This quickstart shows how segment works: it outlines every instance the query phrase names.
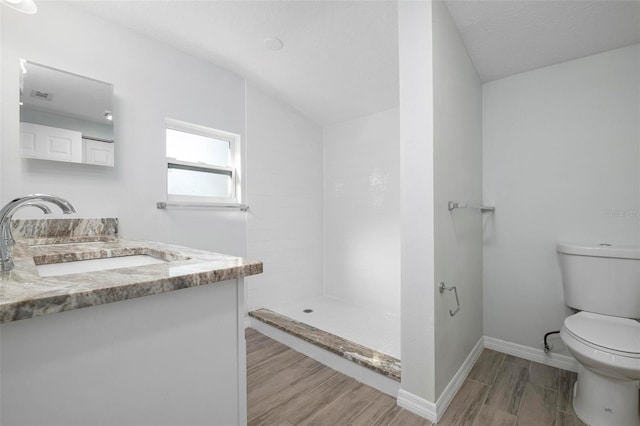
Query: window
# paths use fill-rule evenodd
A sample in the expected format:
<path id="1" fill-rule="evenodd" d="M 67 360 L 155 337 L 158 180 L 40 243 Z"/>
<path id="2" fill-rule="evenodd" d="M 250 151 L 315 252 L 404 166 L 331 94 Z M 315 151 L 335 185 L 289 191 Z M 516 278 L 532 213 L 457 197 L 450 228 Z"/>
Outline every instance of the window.
<path id="1" fill-rule="evenodd" d="M 195 202 L 229 204 L 240 204 L 240 180 L 239 176 L 240 164 L 240 136 L 234 134 L 197 125 L 166 119 L 167 192 L 169 201 L 178 202 Z"/>

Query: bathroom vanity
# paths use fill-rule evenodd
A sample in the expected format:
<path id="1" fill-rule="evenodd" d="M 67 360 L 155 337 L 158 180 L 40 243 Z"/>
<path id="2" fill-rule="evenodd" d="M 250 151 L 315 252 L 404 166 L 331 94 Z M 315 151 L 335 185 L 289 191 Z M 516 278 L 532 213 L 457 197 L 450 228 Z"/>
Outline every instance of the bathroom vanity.
<path id="1" fill-rule="evenodd" d="M 128 241 L 117 238 L 117 219 L 53 219 L 17 221 L 13 228 L 17 243 L 13 251 L 14 270 L 2 273 L 0 280 L 0 371 L 1 392 L 0 425 L 65 425 L 227 425 L 246 424 L 246 364 L 244 330 L 244 276 L 262 273 L 262 263 L 216 253 L 147 241 Z M 86 259 L 96 264 L 87 268 Z"/>

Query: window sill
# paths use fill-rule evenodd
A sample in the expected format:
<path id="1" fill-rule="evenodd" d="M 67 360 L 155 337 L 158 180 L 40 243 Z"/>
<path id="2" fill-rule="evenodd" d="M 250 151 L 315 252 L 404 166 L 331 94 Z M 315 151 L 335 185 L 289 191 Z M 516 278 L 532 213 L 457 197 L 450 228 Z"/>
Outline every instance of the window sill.
<path id="1" fill-rule="evenodd" d="M 158 201 L 155 206 L 159 209 L 166 209 L 171 207 L 186 208 L 195 208 L 216 209 L 220 208 L 227 209 L 238 209 L 242 211 L 246 211 L 249 210 L 249 206 L 245 204 L 233 203 L 200 202 L 172 201 Z"/>

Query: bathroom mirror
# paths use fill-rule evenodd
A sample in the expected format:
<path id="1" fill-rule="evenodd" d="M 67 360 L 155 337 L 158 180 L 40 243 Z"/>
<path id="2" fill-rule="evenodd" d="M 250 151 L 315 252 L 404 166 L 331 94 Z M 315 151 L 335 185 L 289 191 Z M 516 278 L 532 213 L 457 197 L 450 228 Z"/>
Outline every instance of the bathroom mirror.
<path id="1" fill-rule="evenodd" d="M 20 59 L 20 149 L 22 157 L 29 158 L 106 166 L 114 167 L 113 96 L 113 88 L 111 84 L 39 64 Z"/>

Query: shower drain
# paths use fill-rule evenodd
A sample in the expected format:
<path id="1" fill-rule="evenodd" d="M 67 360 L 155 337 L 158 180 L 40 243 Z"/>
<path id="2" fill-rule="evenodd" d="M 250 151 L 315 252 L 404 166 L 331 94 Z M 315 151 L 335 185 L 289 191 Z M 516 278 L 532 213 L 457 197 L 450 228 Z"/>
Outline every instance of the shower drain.
<path id="1" fill-rule="evenodd" d="M 313 311 L 313 309 L 312 309 L 306 308 L 308 309 L 304 309 L 303 312 L 306 313 L 312 313 Z"/>

